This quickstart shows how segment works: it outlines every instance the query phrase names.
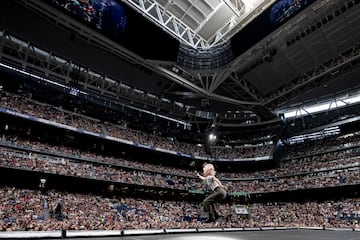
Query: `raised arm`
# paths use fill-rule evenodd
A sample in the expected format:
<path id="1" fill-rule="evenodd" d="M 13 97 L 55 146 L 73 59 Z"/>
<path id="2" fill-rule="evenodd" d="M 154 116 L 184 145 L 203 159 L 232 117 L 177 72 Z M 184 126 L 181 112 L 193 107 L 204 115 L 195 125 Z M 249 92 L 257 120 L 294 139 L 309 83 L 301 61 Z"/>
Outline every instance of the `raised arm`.
<path id="1" fill-rule="evenodd" d="M 207 178 L 201 175 L 197 172 L 197 176 L 202 180 L 203 180 L 203 181 Z"/>

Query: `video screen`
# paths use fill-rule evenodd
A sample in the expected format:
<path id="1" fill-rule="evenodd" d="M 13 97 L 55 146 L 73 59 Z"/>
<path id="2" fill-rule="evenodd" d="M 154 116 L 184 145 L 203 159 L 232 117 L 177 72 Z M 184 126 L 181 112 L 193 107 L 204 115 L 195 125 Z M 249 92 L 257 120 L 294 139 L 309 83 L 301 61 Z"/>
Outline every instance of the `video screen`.
<path id="1" fill-rule="evenodd" d="M 90 25 L 95 27 L 105 33 L 112 36 L 116 37 L 125 32 L 126 26 L 126 13 L 123 5 L 119 3 L 112 0 L 52 0 L 53 3 L 61 7 L 69 12 L 82 21 Z"/>
<path id="2" fill-rule="evenodd" d="M 297 14 L 314 2 L 316 0 L 279 0 L 274 3 L 271 7 L 266 10 L 257 17 L 243 29 L 232 38 L 231 41 L 233 52 L 235 57 L 238 56 L 266 37 L 268 35 Z"/>
<path id="3" fill-rule="evenodd" d="M 306 7 L 311 1 L 307 0 L 281 0 L 277 2 L 276 2 L 271 8 L 269 16 L 271 23 L 275 25 L 279 24 L 285 21 L 290 18 L 302 9 Z"/>
<path id="4" fill-rule="evenodd" d="M 177 40 L 166 33 L 161 29 L 130 7 L 118 0 L 42 0 L 54 5 L 66 13 L 120 44 L 126 48 L 144 58 L 164 60 L 176 61 L 179 44 Z"/>

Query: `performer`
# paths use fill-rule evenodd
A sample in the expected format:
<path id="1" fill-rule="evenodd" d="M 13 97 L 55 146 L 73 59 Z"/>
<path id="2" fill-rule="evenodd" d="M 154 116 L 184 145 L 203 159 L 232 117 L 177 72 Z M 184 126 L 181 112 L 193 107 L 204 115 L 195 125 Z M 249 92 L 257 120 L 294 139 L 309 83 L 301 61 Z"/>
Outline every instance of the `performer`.
<path id="1" fill-rule="evenodd" d="M 225 199 L 226 197 L 226 188 L 215 175 L 216 173 L 214 166 L 208 163 L 204 165 L 203 170 L 203 176 L 198 173 L 197 174 L 198 177 L 205 182 L 205 184 L 211 188 L 212 192 L 212 193 L 203 200 L 203 204 L 204 210 L 205 212 L 209 213 L 209 218 L 205 221 L 206 223 L 215 222 L 218 218 L 222 217 L 220 215 L 216 213 L 215 208 L 215 203 L 219 202 Z"/>

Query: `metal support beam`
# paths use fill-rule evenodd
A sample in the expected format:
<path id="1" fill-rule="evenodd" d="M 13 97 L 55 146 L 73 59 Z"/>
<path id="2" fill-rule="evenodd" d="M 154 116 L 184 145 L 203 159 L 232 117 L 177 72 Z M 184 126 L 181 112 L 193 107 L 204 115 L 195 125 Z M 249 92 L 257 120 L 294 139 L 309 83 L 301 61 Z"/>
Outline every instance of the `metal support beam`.
<path id="1" fill-rule="evenodd" d="M 129 0 L 124 3 L 129 5 L 135 9 L 143 14 L 147 19 L 160 26 L 173 36 L 191 46 L 194 48 L 196 48 L 200 46 L 204 46 L 209 47 L 209 45 L 206 40 L 205 40 L 198 35 L 191 28 L 187 26 L 180 20 L 176 18 L 167 12 L 165 8 L 154 0 Z"/>
<path id="2" fill-rule="evenodd" d="M 246 101 L 242 101 L 224 96 L 212 93 L 209 92 L 202 88 L 201 88 L 185 79 L 171 71 L 163 67 L 159 66 L 158 67 L 158 68 L 163 74 L 179 84 L 180 85 L 207 98 L 216 100 L 236 105 L 240 106 L 243 105 L 262 105 L 261 103 L 257 102 Z"/>
<path id="3" fill-rule="evenodd" d="M 138 103 L 138 105 L 149 106 L 155 109 L 171 112 L 175 115 L 183 116 L 187 113 L 184 108 L 178 105 L 164 100 L 156 96 L 150 96 L 143 92 L 120 83 L 101 74 L 99 74 L 56 56 L 50 53 L 37 48 L 28 43 L 23 42 L 3 32 L 0 32 L 0 41 L 3 45 L 0 55 L 0 63 L 13 68 L 33 74 L 33 75 L 52 83 L 69 88 L 74 86 L 70 83 L 76 83 L 75 87 L 78 86 L 79 90 L 85 91 L 91 93 L 101 96 L 105 96 L 119 103 L 134 102 Z M 27 57 L 23 56 L 26 51 Z"/>
<path id="4" fill-rule="evenodd" d="M 239 86 L 255 100 L 255 101 L 260 102 L 263 100 L 260 93 L 249 83 L 242 77 L 240 77 L 234 73 L 234 74 L 229 77 L 232 80 Z"/>
<path id="5" fill-rule="evenodd" d="M 342 74 L 355 66 L 360 64 L 360 49 L 359 44 L 351 49 L 342 54 L 335 57 L 330 61 L 315 67 L 311 72 L 304 73 L 290 84 L 285 86 L 279 90 L 278 90 L 265 100 L 265 105 L 269 105 L 274 103 L 277 100 L 290 97 L 291 94 L 297 90 L 305 88 L 311 84 L 317 82 L 321 81 L 322 84 Z"/>

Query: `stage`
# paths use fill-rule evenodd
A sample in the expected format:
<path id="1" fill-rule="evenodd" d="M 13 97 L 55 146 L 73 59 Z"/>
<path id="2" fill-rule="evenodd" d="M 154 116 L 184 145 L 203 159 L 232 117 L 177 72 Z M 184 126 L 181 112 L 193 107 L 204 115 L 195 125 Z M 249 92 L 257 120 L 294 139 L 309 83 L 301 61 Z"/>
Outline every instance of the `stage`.
<path id="1" fill-rule="evenodd" d="M 344 230 L 317 230 L 295 229 L 289 230 L 272 230 L 250 231 L 221 232 L 207 232 L 185 233 L 158 234 L 152 235 L 138 235 L 128 236 L 106 237 L 96 237 L 97 240 L 113 240 L 117 239 L 128 240 L 189 240 L 266 240 L 335 240 L 360 240 L 360 231 Z M 75 238 L 78 240 L 85 240 L 90 238 Z"/>

